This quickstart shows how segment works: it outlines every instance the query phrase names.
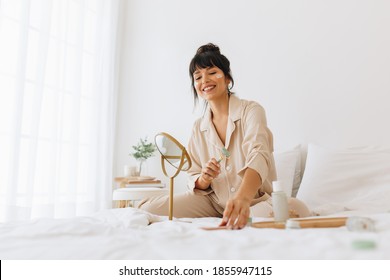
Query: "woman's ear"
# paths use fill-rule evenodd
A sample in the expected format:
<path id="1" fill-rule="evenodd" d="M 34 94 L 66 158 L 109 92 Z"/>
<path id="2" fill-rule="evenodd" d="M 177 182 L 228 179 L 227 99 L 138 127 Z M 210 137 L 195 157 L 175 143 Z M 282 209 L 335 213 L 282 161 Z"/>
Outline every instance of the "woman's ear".
<path id="1" fill-rule="evenodd" d="M 227 87 L 229 87 L 229 85 L 231 82 L 231 80 L 225 76 L 225 82 Z"/>

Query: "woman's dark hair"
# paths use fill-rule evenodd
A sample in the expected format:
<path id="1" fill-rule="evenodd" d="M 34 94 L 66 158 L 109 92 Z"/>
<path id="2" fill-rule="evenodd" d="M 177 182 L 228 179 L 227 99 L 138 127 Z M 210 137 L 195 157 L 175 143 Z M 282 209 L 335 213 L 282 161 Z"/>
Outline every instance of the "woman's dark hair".
<path id="1" fill-rule="evenodd" d="M 200 47 L 199 47 L 195 55 L 192 59 L 189 66 L 189 73 L 191 78 L 192 84 L 192 89 L 194 96 L 194 103 L 196 104 L 198 97 L 194 84 L 194 78 L 193 74 L 197 69 L 201 69 L 213 67 L 217 67 L 222 70 L 224 74 L 231 82 L 231 86 L 228 90 L 228 95 L 231 95 L 230 89 L 232 89 L 234 85 L 234 81 L 231 73 L 229 60 L 223 55 L 221 54 L 218 46 L 211 43 L 209 43 Z"/>

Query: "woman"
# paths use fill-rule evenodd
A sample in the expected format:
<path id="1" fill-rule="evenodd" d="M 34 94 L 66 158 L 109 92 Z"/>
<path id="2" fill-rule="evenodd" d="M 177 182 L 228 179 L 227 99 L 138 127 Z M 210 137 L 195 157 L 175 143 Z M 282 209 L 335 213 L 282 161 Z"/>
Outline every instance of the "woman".
<path id="1" fill-rule="evenodd" d="M 188 172 L 190 176 L 189 185 L 189 192 L 174 197 L 174 217 L 223 217 L 220 226 L 226 226 L 233 229 L 239 229 L 245 227 L 249 216 L 272 217 L 272 201 L 270 197 L 272 190 L 272 181 L 276 180 L 276 173 L 273 155 L 273 136 L 267 125 L 264 109 L 257 103 L 253 101 L 241 100 L 230 91 L 234 84 L 229 61 L 225 56 L 221 54 L 218 46 L 210 43 L 199 48 L 192 60 L 189 67 L 195 102 L 200 96 L 206 103 L 206 109 L 203 117 L 195 122 L 187 150 L 192 160 L 192 167 Z M 152 213 L 166 216 L 168 207 L 168 196 L 141 201 L 139 207 Z M 301 202 L 295 199 L 289 199 L 289 206 L 294 209 L 293 214 L 300 217 L 308 216 L 309 212 L 306 206 Z"/>

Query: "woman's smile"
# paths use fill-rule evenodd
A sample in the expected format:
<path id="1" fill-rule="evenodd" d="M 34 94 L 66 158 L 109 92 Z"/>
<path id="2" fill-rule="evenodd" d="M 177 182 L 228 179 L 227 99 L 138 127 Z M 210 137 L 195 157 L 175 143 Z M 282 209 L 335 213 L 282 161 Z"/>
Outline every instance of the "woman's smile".
<path id="1" fill-rule="evenodd" d="M 205 93 L 208 93 L 214 89 L 215 87 L 215 85 L 210 85 L 205 87 L 201 90 Z"/>

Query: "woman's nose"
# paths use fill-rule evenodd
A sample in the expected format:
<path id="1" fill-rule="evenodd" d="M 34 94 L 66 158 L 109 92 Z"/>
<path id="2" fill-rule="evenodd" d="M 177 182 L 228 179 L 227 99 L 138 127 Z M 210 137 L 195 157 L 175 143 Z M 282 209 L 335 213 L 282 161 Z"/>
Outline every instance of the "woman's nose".
<path id="1" fill-rule="evenodd" d="M 204 75 L 202 78 L 202 82 L 201 80 L 202 84 L 203 84 L 207 83 L 209 80 L 208 75 Z"/>

